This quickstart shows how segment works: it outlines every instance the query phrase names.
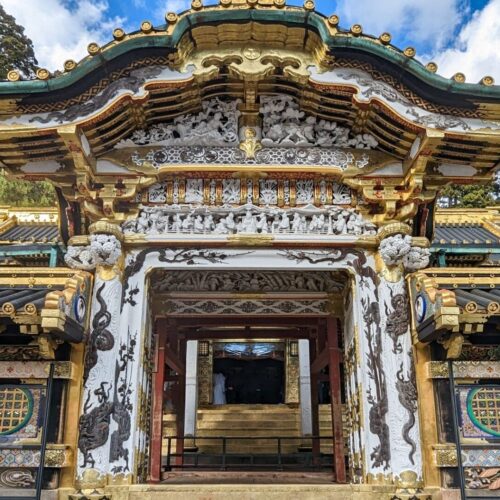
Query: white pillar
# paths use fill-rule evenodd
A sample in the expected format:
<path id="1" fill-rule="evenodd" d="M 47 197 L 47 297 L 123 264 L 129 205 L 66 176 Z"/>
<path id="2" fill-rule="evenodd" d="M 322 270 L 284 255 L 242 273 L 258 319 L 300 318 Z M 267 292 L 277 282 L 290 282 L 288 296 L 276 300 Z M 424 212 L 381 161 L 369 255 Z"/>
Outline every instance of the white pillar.
<path id="1" fill-rule="evenodd" d="M 301 421 L 301 427 L 302 435 L 305 436 L 312 435 L 312 413 L 311 390 L 310 363 L 309 339 L 299 339 L 298 343 L 299 365 L 299 383 L 300 399 Z"/>
<path id="2" fill-rule="evenodd" d="M 184 433 L 185 436 L 195 436 L 196 428 L 196 417 L 198 402 L 197 371 L 198 359 L 198 341 L 187 341 L 186 352 L 186 362 L 185 369 L 186 373 L 185 396 L 185 410 Z"/>

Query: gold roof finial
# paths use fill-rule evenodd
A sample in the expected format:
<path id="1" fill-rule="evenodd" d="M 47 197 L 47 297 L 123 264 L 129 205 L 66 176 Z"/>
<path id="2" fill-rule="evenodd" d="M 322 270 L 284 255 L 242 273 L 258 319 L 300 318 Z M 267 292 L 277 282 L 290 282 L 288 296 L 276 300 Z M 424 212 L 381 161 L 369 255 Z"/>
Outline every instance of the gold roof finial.
<path id="1" fill-rule="evenodd" d="M 386 32 L 383 32 L 379 37 L 380 42 L 385 45 L 389 44 L 390 43 L 392 38 L 390 33 Z"/>
<path id="2" fill-rule="evenodd" d="M 489 76 L 484 76 L 480 81 L 479 83 L 482 85 L 489 86 L 491 86 L 495 84 L 495 82 L 494 78 L 488 75 Z"/>
<path id="3" fill-rule="evenodd" d="M 437 64 L 436 63 L 431 61 L 426 65 L 426 69 L 432 73 L 436 73 L 438 68 Z"/>
<path id="4" fill-rule="evenodd" d="M 118 41 L 122 40 L 125 36 L 125 33 L 123 29 L 121 28 L 115 28 L 113 31 L 113 35 L 114 39 Z"/>
<path id="5" fill-rule="evenodd" d="M 452 78 L 455 82 L 460 83 L 465 83 L 466 78 L 464 73 L 458 72 L 455 74 L 454 74 Z"/>
<path id="6" fill-rule="evenodd" d="M 303 5 L 305 10 L 312 11 L 315 9 L 315 2 L 312 0 L 305 0 L 304 5 Z"/>
<path id="7" fill-rule="evenodd" d="M 7 76 L 7 80 L 11 82 L 16 82 L 20 80 L 21 76 L 19 71 L 15 70 L 12 70 L 8 72 Z"/>
<path id="8" fill-rule="evenodd" d="M 196 11 L 200 10 L 203 8 L 203 4 L 201 0 L 192 0 L 191 4 L 191 8 Z"/>

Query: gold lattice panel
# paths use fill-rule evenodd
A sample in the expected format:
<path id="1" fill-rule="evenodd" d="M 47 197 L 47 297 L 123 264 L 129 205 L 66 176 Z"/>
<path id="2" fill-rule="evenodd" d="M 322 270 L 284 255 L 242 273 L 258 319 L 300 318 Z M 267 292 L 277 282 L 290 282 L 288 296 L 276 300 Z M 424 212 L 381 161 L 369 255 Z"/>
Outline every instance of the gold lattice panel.
<path id="1" fill-rule="evenodd" d="M 0 435 L 6 435 L 11 434 L 24 427 L 31 417 L 33 410 L 33 400 L 29 391 L 18 387 L 8 386 L 4 386 L 0 388 Z"/>
<path id="2" fill-rule="evenodd" d="M 469 395 L 468 402 L 468 411 L 471 418 L 478 427 L 494 435 L 500 436 L 500 386 L 495 386 L 489 387 L 485 386 Z"/>

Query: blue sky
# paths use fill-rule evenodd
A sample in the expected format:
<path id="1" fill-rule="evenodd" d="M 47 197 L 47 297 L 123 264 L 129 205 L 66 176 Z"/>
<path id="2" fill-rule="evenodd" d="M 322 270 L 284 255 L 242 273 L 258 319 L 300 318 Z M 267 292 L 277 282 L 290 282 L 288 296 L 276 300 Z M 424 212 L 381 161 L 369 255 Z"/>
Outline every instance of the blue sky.
<path id="1" fill-rule="evenodd" d="M 316 0 L 316 10 L 328 15 L 335 13 L 340 16 L 341 26 L 347 28 L 355 23 L 360 23 L 366 33 L 377 35 L 385 31 L 390 31 L 395 45 L 401 48 L 412 46 L 417 49 L 417 57 L 425 63 L 432 59 L 438 63 L 439 73 L 448 77 L 459 71 L 465 73 L 468 82 L 476 82 L 486 74 L 493 76 L 500 84 L 500 0 Z M 156 25 L 163 24 L 165 12 L 170 11 L 180 12 L 189 7 L 189 0 L 0 0 L 5 9 L 25 27 L 27 35 L 33 40 L 39 63 L 50 70 L 61 69 L 65 59 L 79 60 L 85 56 L 87 43 L 94 41 L 103 44 L 110 40 L 113 28 L 120 26 L 127 31 L 137 30 L 143 20 L 150 20 Z M 288 5 L 302 5 L 303 0 L 287 0 Z"/>

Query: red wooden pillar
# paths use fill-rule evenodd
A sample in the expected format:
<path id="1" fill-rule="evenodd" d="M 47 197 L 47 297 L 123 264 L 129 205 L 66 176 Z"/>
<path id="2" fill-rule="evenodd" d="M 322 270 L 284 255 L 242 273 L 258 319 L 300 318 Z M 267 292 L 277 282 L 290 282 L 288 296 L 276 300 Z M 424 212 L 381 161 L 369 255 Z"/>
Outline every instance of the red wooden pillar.
<path id="1" fill-rule="evenodd" d="M 346 483 L 346 473 L 344 453 L 343 425 L 342 420 L 341 387 L 341 375 L 340 371 L 341 355 L 338 339 L 338 326 L 336 318 L 330 317 L 327 320 L 327 338 L 329 353 L 329 372 L 332 420 L 334 443 L 334 469 L 337 483 Z"/>
<path id="2" fill-rule="evenodd" d="M 158 321 L 156 325 L 159 331 L 155 336 L 156 347 L 155 358 L 155 368 L 153 373 L 152 392 L 153 396 L 152 413 L 151 443 L 150 462 L 150 482 L 159 482 L 161 478 L 162 446 L 163 414 L 163 403 L 165 367 L 165 351 L 166 333 L 165 323 Z"/>

